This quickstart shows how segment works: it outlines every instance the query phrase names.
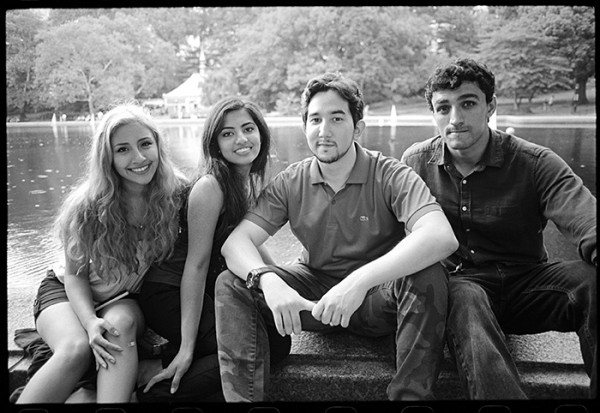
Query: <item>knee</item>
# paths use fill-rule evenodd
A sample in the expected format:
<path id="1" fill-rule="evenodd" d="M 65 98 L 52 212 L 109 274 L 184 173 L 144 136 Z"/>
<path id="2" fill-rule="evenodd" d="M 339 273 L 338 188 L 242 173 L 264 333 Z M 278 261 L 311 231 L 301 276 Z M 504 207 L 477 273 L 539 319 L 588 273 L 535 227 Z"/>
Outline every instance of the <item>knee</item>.
<path id="1" fill-rule="evenodd" d="M 116 328 L 120 335 L 136 335 L 139 327 L 139 322 L 133 314 L 129 312 L 125 311 L 115 311 L 104 317 L 112 326 Z"/>
<path id="2" fill-rule="evenodd" d="M 448 276 L 446 271 L 442 265 L 437 263 L 422 270 L 403 278 L 397 279 L 394 283 L 395 292 L 398 297 L 402 296 L 402 291 L 408 288 L 410 290 L 414 292 L 421 292 L 426 293 L 430 291 L 435 291 L 436 295 L 447 297 L 448 289 Z"/>
<path id="3" fill-rule="evenodd" d="M 449 312 L 450 318 L 456 318 L 460 324 L 462 319 L 464 323 L 472 314 L 481 314 L 491 307 L 487 294 L 483 288 L 477 284 L 451 277 L 449 283 Z"/>

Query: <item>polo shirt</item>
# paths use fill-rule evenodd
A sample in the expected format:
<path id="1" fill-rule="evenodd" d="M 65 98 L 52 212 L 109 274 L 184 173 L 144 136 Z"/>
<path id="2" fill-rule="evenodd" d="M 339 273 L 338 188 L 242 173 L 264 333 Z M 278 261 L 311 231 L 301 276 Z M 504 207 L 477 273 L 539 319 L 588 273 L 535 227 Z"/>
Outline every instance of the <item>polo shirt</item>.
<path id="1" fill-rule="evenodd" d="M 438 136 L 413 145 L 405 152 L 402 159 L 423 178 L 442 207 L 460 244 L 459 248 L 449 259 L 452 266 L 458 265 L 474 267 L 497 263 L 543 263 L 549 259 L 544 245 L 543 232 L 548 220 L 552 220 L 563 234 L 576 246 L 582 259 L 589 263 L 596 263 L 596 199 L 562 158 L 549 149 L 500 131 L 490 130 L 490 139 L 482 157 L 475 170 L 464 178 L 457 170 L 442 137 Z"/>
<path id="2" fill-rule="evenodd" d="M 341 279 L 356 269 L 388 252 L 401 241 L 420 217 L 432 211 L 442 211 L 440 207 L 421 178 L 411 169 L 397 159 L 385 156 L 380 153 L 363 148 L 355 141 L 357 155 L 355 163 L 344 188 L 336 193 L 325 183 L 316 157 L 308 158 L 293 164 L 278 174 L 262 193 L 255 207 L 245 218 L 258 225 L 272 236 L 289 221 L 291 231 L 303 246 L 303 252 L 300 261 L 311 268 Z"/>

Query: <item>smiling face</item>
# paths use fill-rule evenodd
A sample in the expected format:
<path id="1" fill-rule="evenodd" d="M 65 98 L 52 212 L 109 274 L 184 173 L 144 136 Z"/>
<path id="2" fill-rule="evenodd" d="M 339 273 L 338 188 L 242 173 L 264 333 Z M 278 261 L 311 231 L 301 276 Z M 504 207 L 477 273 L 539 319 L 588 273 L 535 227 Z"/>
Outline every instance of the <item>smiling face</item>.
<path id="1" fill-rule="evenodd" d="M 355 128 L 349 107 L 349 103 L 333 90 L 328 90 L 314 95 L 308 105 L 305 132 L 309 148 L 319 161 L 327 164 L 335 162 L 343 158 L 353 147 L 354 137 L 360 132 L 360 127 Z"/>
<path id="2" fill-rule="evenodd" d="M 496 107 L 496 101 L 494 97 L 490 103 L 486 103 L 485 93 L 473 82 L 465 82 L 455 89 L 442 89 L 434 92 L 432 96 L 433 116 L 440 133 L 450 151 L 458 153 L 483 153 L 488 141 L 489 135 L 488 122 Z"/>
<path id="3" fill-rule="evenodd" d="M 249 171 L 252 164 L 259 154 L 261 146 L 261 138 L 259 130 L 253 119 L 245 108 L 226 113 L 224 117 L 223 127 L 219 133 L 217 139 L 219 149 L 223 157 L 237 168 Z"/>
<path id="4" fill-rule="evenodd" d="M 154 176 L 158 167 L 159 161 L 159 156 L 157 144 L 153 134 L 149 128 L 137 123 L 131 123 L 119 127 L 113 134 L 111 138 L 111 145 L 113 156 L 113 166 L 121 178 L 124 186 L 132 189 L 142 187 L 148 185 Z"/>

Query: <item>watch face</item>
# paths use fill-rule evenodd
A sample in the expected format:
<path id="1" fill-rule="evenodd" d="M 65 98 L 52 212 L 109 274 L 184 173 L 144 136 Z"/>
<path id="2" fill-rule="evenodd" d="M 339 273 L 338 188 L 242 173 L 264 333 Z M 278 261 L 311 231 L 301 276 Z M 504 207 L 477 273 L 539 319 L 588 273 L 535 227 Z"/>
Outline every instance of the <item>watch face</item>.
<path id="1" fill-rule="evenodd" d="M 247 278 L 246 285 L 248 289 L 251 289 L 255 287 L 258 276 L 257 277 L 257 273 L 255 270 L 251 270 L 253 271 L 250 271 Z"/>

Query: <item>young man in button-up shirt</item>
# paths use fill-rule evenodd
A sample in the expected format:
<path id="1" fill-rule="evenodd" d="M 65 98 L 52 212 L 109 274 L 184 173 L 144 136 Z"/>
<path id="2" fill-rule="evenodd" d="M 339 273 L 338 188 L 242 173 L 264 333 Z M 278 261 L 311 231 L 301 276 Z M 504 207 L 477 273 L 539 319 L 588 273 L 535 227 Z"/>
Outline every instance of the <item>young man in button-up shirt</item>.
<path id="1" fill-rule="evenodd" d="M 423 178 L 446 214 L 460 243 L 459 249 L 444 262 L 450 273 L 449 292 L 448 345 L 455 355 L 459 374 L 470 399 L 514 399 L 527 398 L 520 385 L 516 367 L 507 348 L 503 334 L 530 334 L 553 330 L 578 332 L 585 366 L 591 377 L 591 395 L 596 393 L 596 199 L 563 160 L 550 150 L 488 127 L 489 119 L 496 109 L 493 74 L 483 65 L 469 59 L 460 59 L 436 70 L 427 83 L 425 95 L 440 135 L 409 147 L 402 159 Z M 553 221 L 564 235 L 577 246 L 581 260 L 549 263 L 543 240 L 543 232 L 548 220 Z"/>
<path id="2" fill-rule="evenodd" d="M 433 385 L 443 357 L 445 322 L 447 306 L 447 277 L 439 261 L 452 253 L 458 245 L 447 219 L 424 183 L 412 170 L 395 159 L 362 148 L 356 141 L 364 130 L 362 93 L 355 82 L 340 75 L 329 73 L 310 80 L 302 96 L 304 130 L 309 148 L 314 156 L 292 165 L 276 177 L 259 198 L 258 204 L 233 232 L 222 248 L 230 271 L 219 275 L 215 292 L 217 334 L 223 391 L 227 401 L 265 401 L 270 359 L 278 334 L 285 337 L 303 330 L 345 328 L 354 333 L 375 336 L 396 333 L 396 349 L 397 371 L 386 392 L 391 400 L 433 399 Z M 267 265 L 256 248 L 288 222 L 292 231 L 305 248 L 299 263 L 283 266 Z"/>

